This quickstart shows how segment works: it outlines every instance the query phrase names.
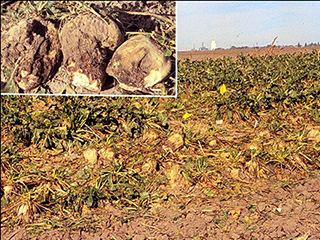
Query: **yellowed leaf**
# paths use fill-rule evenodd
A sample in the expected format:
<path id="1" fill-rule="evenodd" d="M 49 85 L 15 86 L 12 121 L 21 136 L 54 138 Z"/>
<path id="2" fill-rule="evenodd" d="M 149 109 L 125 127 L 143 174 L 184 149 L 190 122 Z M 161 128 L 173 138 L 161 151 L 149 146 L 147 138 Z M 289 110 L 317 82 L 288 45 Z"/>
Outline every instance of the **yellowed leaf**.
<path id="1" fill-rule="evenodd" d="M 237 221 L 239 218 L 241 213 L 241 209 L 234 209 L 236 210 L 231 210 L 229 213 L 231 216 L 233 220 Z"/>
<path id="2" fill-rule="evenodd" d="M 222 154 L 220 155 L 222 159 L 227 160 L 230 156 L 230 152 L 222 152 L 224 153 L 220 153 Z"/>
<path id="3" fill-rule="evenodd" d="M 25 204 L 23 205 L 21 205 L 18 210 L 18 216 L 21 215 L 25 215 L 26 214 L 28 210 L 28 206 Z"/>
<path id="4" fill-rule="evenodd" d="M 310 230 L 308 231 L 303 235 L 299 237 L 295 238 L 295 240 L 307 240 L 309 238 L 310 234 Z"/>
<path id="5" fill-rule="evenodd" d="M 267 177 L 266 173 L 264 169 L 259 169 L 259 177 L 262 178 L 267 178 Z"/>
<path id="6" fill-rule="evenodd" d="M 230 175 L 231 173 L 231 177 L 235 179 L 238 179 L 239 177 L 239 169 L 232 169 Z"/>
<path id="7" fill-rule="evenodd" d="M 297 162 L 300 166 L 306 170 L 307 170 L 307 166 L 306 165 L 303 161 L 299 156 L 298 154 L 294 154 L 293 156 L 295 160 L 295 162 Z"/>
<path id="8" fill-rule="evenodd" d="M 248 161 L 245 165 L 248 169 L 249 173 L 255 176 L 256 176 L 256 175 L 259 171 L 259 165 L 255 160 L 252 160 Z"/>
<path id="9" fill-rule="evenodd" d="M 192 114 L 190 114 L 187 112 L 183 115 L 183 119 L 186 119 L 192 116 Z"/>
<path id="10" fill-rule="evenodd" d="M 210 147 L 215 146 L 217 145 L 217 141 L 214 139 L 215 140 L 211 140 L 209 143 L 209 146 L 212 146 Z"/>
<path id="11" fill-rule="evenodd" d="M 221 95 L 224 95 L 225 91 L 226 93 L 226 88 L 225 84 L 222 84 L 220 88 L 220 91 Z"/>
<path id="12" fill-rule="evenodd" d="M 85 204 L 84 204 L 82 208 L 82 213 L 83 215 L 87 215 L 91 213 L 91 211 L 89 207 Z"/>

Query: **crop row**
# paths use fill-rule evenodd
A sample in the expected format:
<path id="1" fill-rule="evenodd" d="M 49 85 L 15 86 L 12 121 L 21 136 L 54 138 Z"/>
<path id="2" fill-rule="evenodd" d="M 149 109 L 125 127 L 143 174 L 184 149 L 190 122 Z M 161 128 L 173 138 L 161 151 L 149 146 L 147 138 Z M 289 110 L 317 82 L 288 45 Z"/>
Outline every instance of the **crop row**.
<path id="1" fill-rule="evenodd" d="M 287 108 L 294 110 L 297 105 L 303 105 L 305 108 L 310 109 L 316 120 L 319 121 L 320 68 L 320 51 L 314 51 L 310 53 L 273 55 L 255 57 L 248 55 L 238 55 L 235 60 L 226 57 L 214 60 L 210 59 L 199 61 L 191 61 L 187 59 L 178 63 L 178 77 L 180 88 L 179 94 L 186 94 L 191 96 L 195 99 L 201 99 L 202 106 L 213 107 L 218 113 L 217 117 L 226 114 L 232 118 L 234 111 L 241 114 L 244 119 L 246 110 L 256 115 L 267 110 Z M 224 83 L 227 90 L 225 94 L 221 94 L 219 90 Z"/>

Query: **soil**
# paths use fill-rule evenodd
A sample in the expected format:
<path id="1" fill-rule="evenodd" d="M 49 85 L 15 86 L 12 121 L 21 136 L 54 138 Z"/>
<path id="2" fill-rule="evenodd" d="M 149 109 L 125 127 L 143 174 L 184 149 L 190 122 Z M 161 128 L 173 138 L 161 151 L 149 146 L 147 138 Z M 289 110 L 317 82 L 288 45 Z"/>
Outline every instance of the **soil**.
<path id="1" fill-rule="evenodd" d="M 118 210 L 106 202 L 97 209 L 104 213 L 104 218 L 93 228 L 86 228 L 64 231 L 60 229 L 55 229 L 44 232 L 32 239 L 45 239 L 49 240 L 58 239 L 288 239 L 305 240 L 320 239 L 320 178 L 302 179 L 300 183 L 269 182 L 260 184 L 255 191 L 240 195 L 223 198 L 202 197 L 199 188 L 191 187 L 186 188 L 184 192 L 172 190 L 171 194 L 176 200 L 159 203 L 146 211 L 131 213 Z M 17 228 L 13 230 L 9 230 L 1 226 L 1 239 L 26 239 L 27 235 L 26 227 Z M 98 214 L 97 210 L 87 213 L 91 219 L 97 219 Z M 187 201 L 185 196 L 194 195 Z"/>
<path id="2" fill-rule="evenodd" d="M 308 46 L 306 47 L 275 47 L 273 50 L 265 47 L 258 48 L 236 49 L 225 49 L 227 50 L 220 49 L 216 50 L 194 51 L 179 51 L 178 54 L 178 60 L 183 60 L 188 58 L 191 60 L 202 60 L 208 58 L 215 59 L 223 57 L 229 57 L 234 58 L 238 55 L 242 53 L 242 54 L 247 55 L 258 56 L 268 54 L 276 55 L 277 54 L 295 53 L 306 52 L 311 52 L 314 50 L 320 50 L 320 46 Z"/>

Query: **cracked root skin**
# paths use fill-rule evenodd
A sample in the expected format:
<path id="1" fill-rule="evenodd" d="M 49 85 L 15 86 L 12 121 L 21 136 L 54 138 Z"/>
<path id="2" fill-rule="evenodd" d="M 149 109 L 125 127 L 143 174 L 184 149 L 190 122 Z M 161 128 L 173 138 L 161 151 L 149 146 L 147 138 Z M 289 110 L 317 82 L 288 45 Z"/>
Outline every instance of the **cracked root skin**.
<path id="1" fill-rule="evenodd" d="M 117 79 L 121 88 L 130 91 L 143 91 L 143 90 L 153 86 L 163 80 L 167 76 L 171 69 L 171 63 L 170 58 L 165 57 L 163 51 L 160 50 L 150 38 L 141 35 L 137 35 L 129 39 L 116 50 L 106 70 L 109 75 Z"/>
<path id="2" fill-rule="evenodd" d="M 22 20 L 1 36 L 2 47 L 1 48 L 1 58 L 3 65 L 12 69 L 13 79 L 21 89 L 22 89 L 26 92 L 30 92 L 30 91 L 46 81 L 54 75 L 60 65 L 62 54 L 60 49 L 60 45 L 58 37 L 58 32 L 52 23 L 40 17 L 32 19 Z"/>
<path id="3" fill-rule="evenodd" d="M 71 74 L 72 78 L 72 83 L 76 86 L 83 87 L 93 91 L 100 91 L 104 83 L 107 76 L 105 70 L 108 63 L 116 47 L 120 45 L 124 41 L 124 37 L 117 25 L 110 19 L 104 20 L 92 14 L 80 14 L 66 23 L 63 27 L 60 33 L 60 39 L 62 47 L 62 51 L 64 56 L 64 61 L 67 65 L 67 69 Z"/>

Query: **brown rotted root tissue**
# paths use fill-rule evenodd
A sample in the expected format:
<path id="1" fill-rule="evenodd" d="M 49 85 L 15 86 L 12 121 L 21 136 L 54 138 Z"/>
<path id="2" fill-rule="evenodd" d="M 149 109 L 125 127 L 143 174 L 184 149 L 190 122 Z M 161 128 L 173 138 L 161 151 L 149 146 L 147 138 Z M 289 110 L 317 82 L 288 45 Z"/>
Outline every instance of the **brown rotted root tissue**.
<path id="1" fill-rule="evenodd" d="M 169 73 L 171 69 L 171 62 L 170 58 L 164 56 L 164 54 L 154 42 L 148 37 L 142 35 L 138 35 L 128 39 L 115 52 L 107 68 L 107 73 L 117 79 L 121 88 L 130 91 L 142 91 L 153 86 L 163 80 Z"/>
<path id="2" fill-rule="evenodd" d="M 26 92 L 30 92 L 35 88 L 49 80 L 57 71 L 60 65 L 62 56 L 58 36 L 58 32 L 53 23 L 40 17 L 37 17 L 33 19 L 23 20 L 1 35 L 1 59 L 2 65 L 8 67 L 11 71 L 13 81 L 23 90 Z"/>

